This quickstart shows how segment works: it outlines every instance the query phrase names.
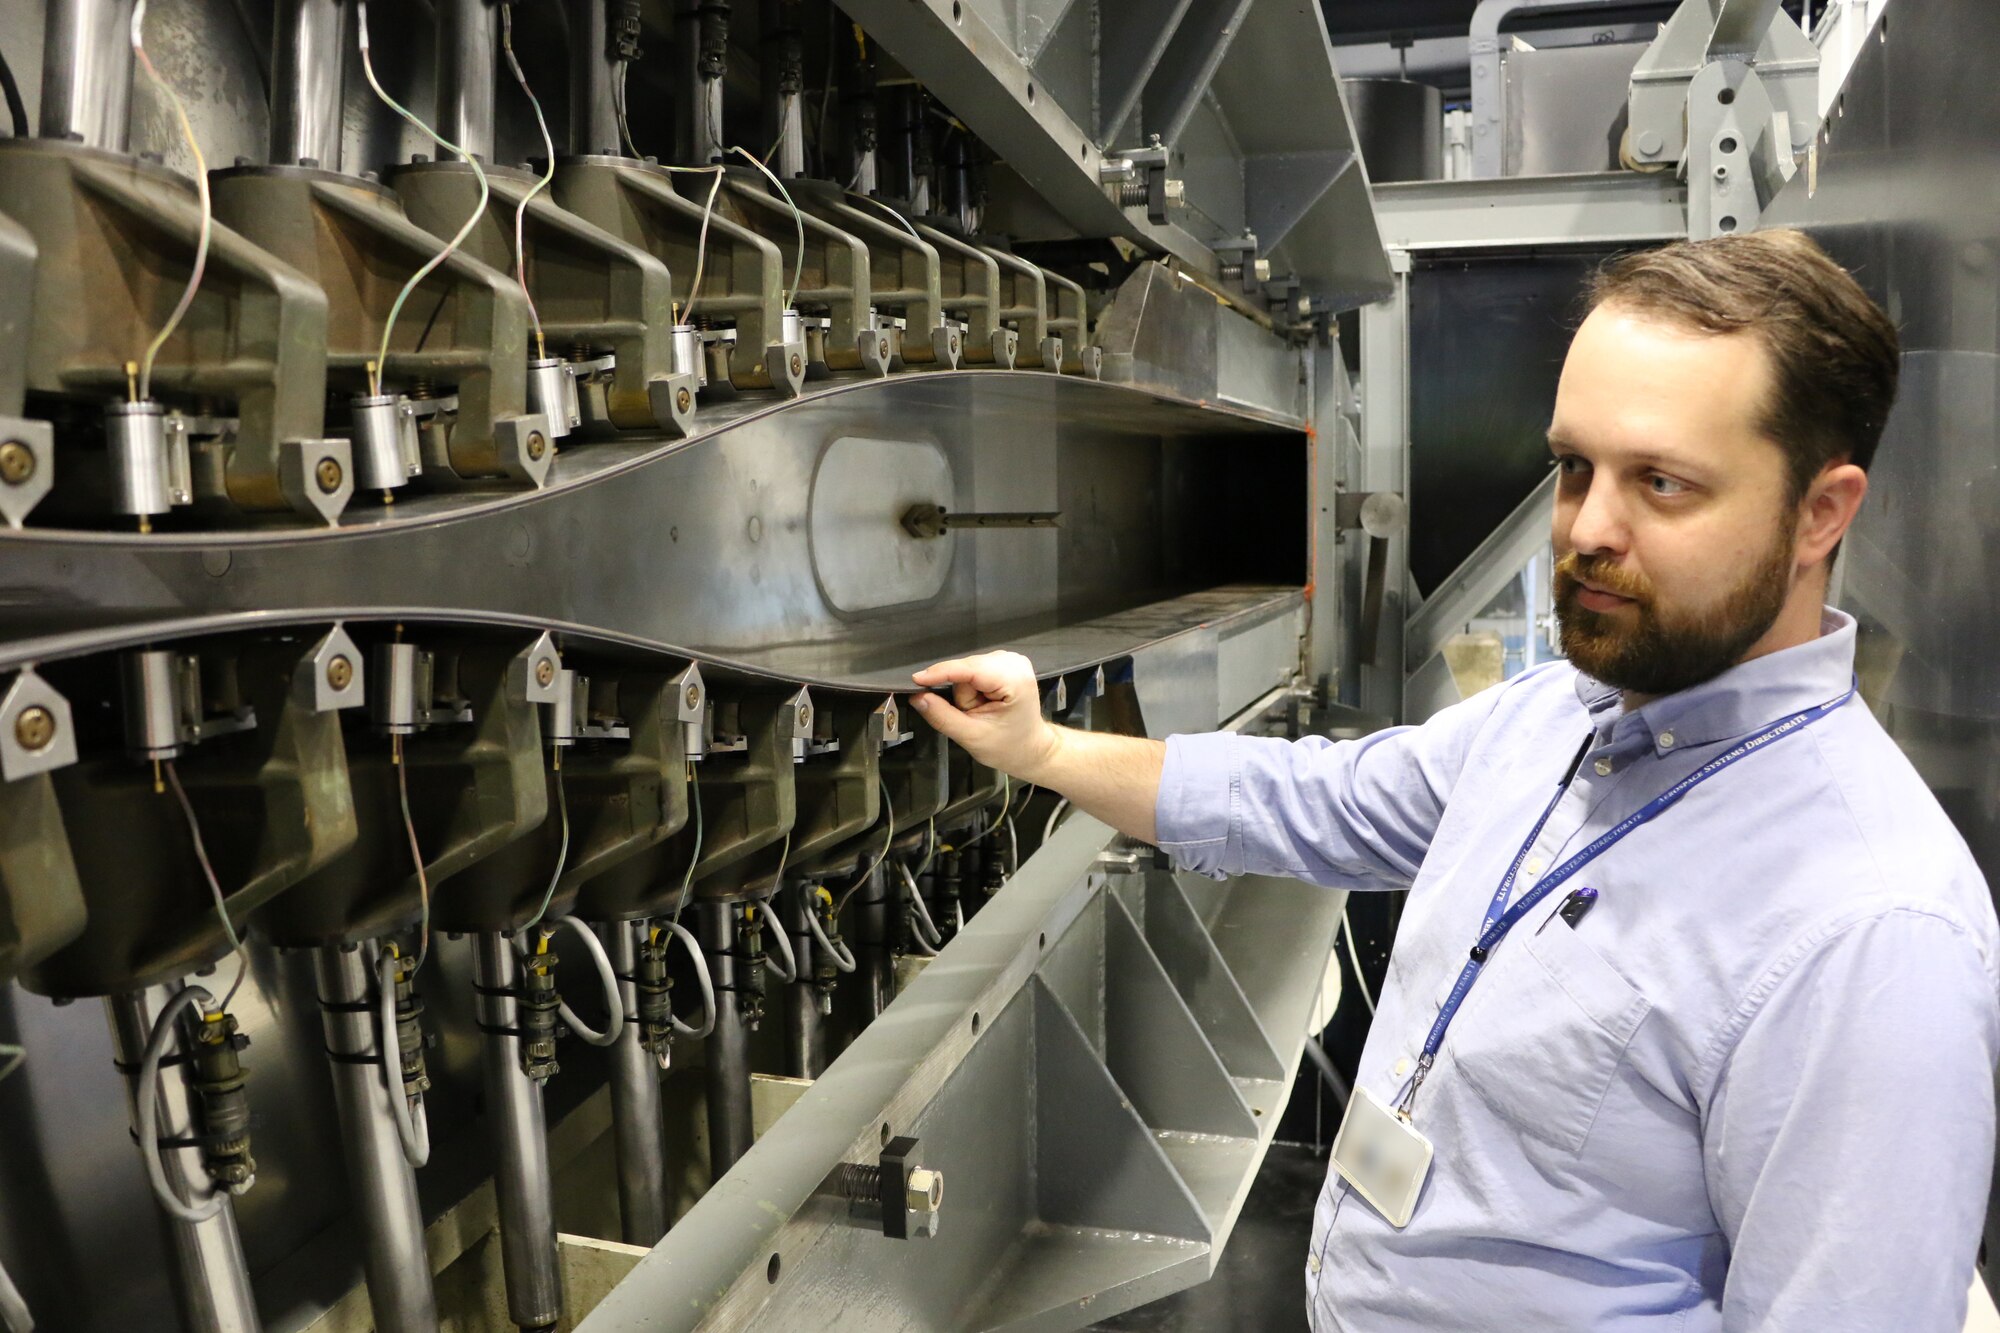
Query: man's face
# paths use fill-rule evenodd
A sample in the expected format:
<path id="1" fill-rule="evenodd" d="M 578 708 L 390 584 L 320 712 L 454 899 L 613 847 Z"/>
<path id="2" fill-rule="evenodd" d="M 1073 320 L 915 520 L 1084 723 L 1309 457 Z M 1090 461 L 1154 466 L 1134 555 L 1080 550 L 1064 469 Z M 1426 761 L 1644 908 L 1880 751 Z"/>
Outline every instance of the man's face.
<path id="1" fill-rule="evenodd" d="M 1701 335 L 1608 304 L 1591 313 L 1576 336 L 1564 365 L 1549 439 L 1560 472 L 1552 535 L 1557 558 L 1554 585 L 1563 652 L 1580 670 L 1620 689 L 1654 697 L 1697 685 L 1733 665 L 1769 630 L 1784 606 L 1796 573 L 1797 511 L 1789 493 L 1784 456 L 1755 428 L 1771 382 L 1768 354 L 1754 335 Z"/>

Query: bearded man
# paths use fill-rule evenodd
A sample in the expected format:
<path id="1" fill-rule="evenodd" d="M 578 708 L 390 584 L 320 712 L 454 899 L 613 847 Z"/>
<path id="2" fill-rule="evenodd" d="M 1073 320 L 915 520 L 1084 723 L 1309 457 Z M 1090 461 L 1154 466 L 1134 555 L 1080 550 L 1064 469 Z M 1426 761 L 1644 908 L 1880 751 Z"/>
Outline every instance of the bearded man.
<path id="1" fill-rule="evenodd" d="M 1804 235 L 1771 232 L 1681 244 L 1619 260 L 1600 273 L 1563 370 L 1549 441 L 1561 477 L 1552 522 L 1563 662 L 1537 667 L 1413 726 L 1341 744 L 1210 734 L 1155 741 L 1062 730 L 1040 718 L 1032 666 L 1017 654 L 985 654 L 919 672 L 922 716 L 985 763 L 1048 789 L 1204 874 L 1284 874 L 1349 889 L 1410 890 L 1305 1260 L 1309 1310 L 1315 1330 L 1785 1330 L 1952 1333 L 1961 1328 L 1990 1181 L 2000 1036 L 1999 928 L 1981 872 L 1925 785 L 1854 692 L 1855 621 L 1825 605 L 1831 561 L 1858 510 L 1897 381 L 1898 338 L 1884 312 Z"/>

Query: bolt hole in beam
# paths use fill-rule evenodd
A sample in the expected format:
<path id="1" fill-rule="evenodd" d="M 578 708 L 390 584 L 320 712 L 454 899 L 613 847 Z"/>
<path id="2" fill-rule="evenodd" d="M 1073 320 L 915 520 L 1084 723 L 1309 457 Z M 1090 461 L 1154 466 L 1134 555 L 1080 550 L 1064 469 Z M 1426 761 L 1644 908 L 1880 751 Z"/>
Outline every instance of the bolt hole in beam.
<path id="1" fill-rule="evenodd" d="M 774 1252 L 770 1257 L 767 1267 L 767 1281 L 774 1285 L 779 1280 L 781 1265 L 780 1255 Z"/>
<path id="2" fill-rule="evenodd" d="M 880 1128 L 880 1142 L 883 1147 L 887 1146 L 892 1136 L 891 1127 L 888 1122 L 884 1122 Z"/>
<path id="3" fill-rule="evenodd" d="M 981 1016 L 976 1012 L 972 1015 L 971 1024 L 971 1034 L 976 1038 L 981 1028 Z"/>
<path id="4" fill-rule="evenodd" d="M 962 22 L 962 6 L 959 0 L 954 0 L 952 7 L 952 16 L 955 24 Z"/>
<path id="5" fill-rule="evenodd" d="M 1725 233 L 1730 233 L 1736 230 L 1738 223 L 1736 218 L 1732 215 L 1726 215 L 1718 221 L 1719 230 Z"/>
<path id="6" fill-rule="evenodd" d="M 1033 104 L 1036 96 L 1035 87 L 1031 81 L 1026 87 L 1026 97 L 1029 104 Z"/>
<path id="7" fill-rule="evenodd" d="M 1047 946 L 1046 933 L 1038 934 L 1038 948 L 1045 950 Z"/>
<path id="8" fill-rule="evenodd" d="M 1719 151 L 1725 154 L 1733 154 L 1737 149 L 1738 145 L 1736 139 L 1732 137 L 1724 137 L 1718 145 Z"/>
<path id="9" fill-rule="evenodd" d="M 1735 90 L 1730 88 L 1724 88 L 1718 91 L 1717 98 L 1718 102 L 1723 105 L 1731 105 L 1735 99 Z"/>

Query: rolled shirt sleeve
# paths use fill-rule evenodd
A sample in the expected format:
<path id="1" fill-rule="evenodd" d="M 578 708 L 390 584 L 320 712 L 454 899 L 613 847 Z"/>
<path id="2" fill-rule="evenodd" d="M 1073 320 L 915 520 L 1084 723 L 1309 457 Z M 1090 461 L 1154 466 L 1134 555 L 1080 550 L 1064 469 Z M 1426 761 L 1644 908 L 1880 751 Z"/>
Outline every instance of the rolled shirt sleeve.
<path id="1" fill-rule="evenodd" d="M 1731 1250 L 1722 1303 L 1722 1326 L 1733 1333 L 1804 1329 L 1956 1333 L 1962 1326 L 1991 1178 L 1995 1115 L 1994 1069 L 2000 1053 L 1994 970 L 1971 931 L 1942 915 L 1895 908 L 1842 924 L 1800 944 L 1758 984 L 1740 1012 L 1754 1011 L 1730 1051 L 1707 1107 L 1704 1152 L 1711 1202 Z"/>
<path id="2" fill-rule="evenodd" d="M 1170 736 L 1155 813 L 1159 844 L 1182 867 L 1213 877 L 1246 873 L 1286 875 L 1331 887 L 1406 889 L 1417 874 L 1475 739 L 1509 689 L 1523 676 L 1441 711 L 1421 726 L 1385 729 L 1358 740 L 1336 742 L 1317 736 L 1290 741 L 1225 732 Z"/>

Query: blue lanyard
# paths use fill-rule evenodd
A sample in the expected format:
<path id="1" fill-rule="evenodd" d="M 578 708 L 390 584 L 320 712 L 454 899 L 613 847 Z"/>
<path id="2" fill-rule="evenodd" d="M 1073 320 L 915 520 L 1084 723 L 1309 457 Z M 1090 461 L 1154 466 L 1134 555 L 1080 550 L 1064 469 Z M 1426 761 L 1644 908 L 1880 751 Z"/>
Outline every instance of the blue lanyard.
<path id="1" fill-rule="evenodd" d="M 1549 872 L 1540 884 L 1510 907 L 1508 903 L 1522 865 L 1569 786 L 1568 774 L 1522 845 L 1499 884 L 1485 917 L 1482 930 L 1427 1036 L 1411 1085 L 1399 1108 L 1406 1119 L 1450 1025 L 1492 951 L 1520 920 L 1585 866 L 1636 829 L 1658 817 L 1696 787 L 1738 761 L 1779 740 L 1816 723 L 1845 705 L 1856 694 L 1858 680 L 1841 697 L 1781 720 L 1702 765 Z"/>

